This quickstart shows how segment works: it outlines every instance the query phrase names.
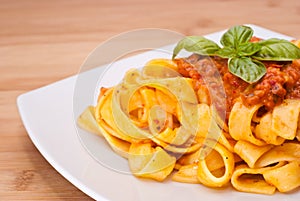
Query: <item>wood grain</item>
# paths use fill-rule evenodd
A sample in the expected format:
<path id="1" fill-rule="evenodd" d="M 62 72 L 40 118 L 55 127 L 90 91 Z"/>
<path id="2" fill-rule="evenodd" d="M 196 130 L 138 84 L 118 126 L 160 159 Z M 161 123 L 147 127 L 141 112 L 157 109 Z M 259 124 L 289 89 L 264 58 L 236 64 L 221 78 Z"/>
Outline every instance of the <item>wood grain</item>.
<path id="1" fill-rule="evenodd" d="M 114 0 L 75 0 L 71 1 L 65 0 L 48 1 L 44 0 L 0 0 L 0 112 L 0 200 L 92 200 L 66 180 L 48 164 L 31 142 L 23 126 L 16 107 L 16 97 L 23 93 L 72 75 L 76 74 L 87 55 L 100 43 L 120 33 L 141 28 L 155 28 L 168 29 L 189 35 L 201 35 L 224 29 L 237 24 L 253 23 L 300 39 L 300 0 L 253 0 L 249 1 L 231 0 L 168 0 L 164 1 L 158 0 L 141 1 L 137 0 L 118 1 Z"/>

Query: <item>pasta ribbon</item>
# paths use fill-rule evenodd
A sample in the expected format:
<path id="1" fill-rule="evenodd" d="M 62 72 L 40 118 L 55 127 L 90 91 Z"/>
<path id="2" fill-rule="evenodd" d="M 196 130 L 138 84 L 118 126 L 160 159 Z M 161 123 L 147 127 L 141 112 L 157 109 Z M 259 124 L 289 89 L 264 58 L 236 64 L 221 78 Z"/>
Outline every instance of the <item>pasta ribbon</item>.
<path id="1" fill-rule="evenodd" d="M 201 103 L 201 104 L 198 105 L 198 112 L 200 116 L 199 117 L 200 121 L 198 123 L 199 126 L 198 127 L 197 134 L 195 140 L 198 141 L 196 140 L 202 141 L 202 139 L 206 137 L 208 133 L 212 118 L 210 107 L 206 104 Z"/>
<path id="2" fill-rule="evenodd" d="M 266 181 L 271 184 L 275 186 L 280 192 L 288 192 L 293 190 L 300 186 L 300 166 L 299 162 L 295 161 L 293 161 L 281 167 L 272 169 L 263 173 L 263 175 Z"/>
<path id="3" fill-rule="evenodd" d="M 172 171 L 175 165 L 176 158 L 171 156 L 160 147 L 153 148 L 151 143 L 132 143 L 129 150 L 129 155 L 128 159 L 130 168 L 133 174 L 139 177 L 149 178 L 154 179 L 160 181 L 164 180 Z"/>
<path id="4" fill-rule="evenodd" d="M 223 175 L 219 177 L 215 176 L 212 172 L 208 167 L 206 159 L 203 159 L 198 162 L 198 169 L 197 176 L 200 182 L 207 186 L 214 187 L 220 187 L 224 186 L 230 181 L 234 168 L 234 157 L 232 153 L 230 152 L 224 147 L 218 143 L 217 143 L 215 147 L 213 149 L 220 154 L 221 157 L 223 161 L 225 170 Z"/>
<path id="5" fill-rule="evenodd" d="M 219 141 L 218 142 L 225 147 L 231 152 L 233 153 L 234 151 L 234 147 L 236 143 L 237 142 L 230 137 L 232 136 L 229 136 L 229 134 L 223 131 L 222 133 L 221 131 L 221 134 L 219 138 Z"/>
<path id="6" fill-rule="evenodd" d="M 275 186 L 266 182 L 263 176 L 263 174 L 267 171 L 271 169 L 274 169 L 279 166 L 279 167 L 283 165 L 284 164 L 279 164 L 275 166 L 277 167 L 257 168 L 259 169 L 250 168 L 246 165 L 241 165 L 237 167 L 235 169 L 231 179 L 231 182 L 234 188 L 240 191 L 253 193 L 264 194 L 270 194 L 268 195 L 274 194 L 276 190 Z"/>
<path id="7" fill-rule="evenodd" d="M 286 99 L 283 103 L 275 107 L 272 114 L 272 130 L 279 136 L 285 139 L 292 140 L 296 137 L 296 132 L 298 124 L 298 120 L 300 109 L 300 100 Z"/>
<path id="8" fill-rule="evenodd" d="M 285 140 L 285 139 L 279 136 L 274 132 L 273 133 L 272 124 L 272 113 L 268 112 L 260 119 L 259 123 L 255 128 L 255 135 L 259 138 L 263 140 L 267 143 L 269 144 L 278 145 L 282 144 Z"/>
<path id="9" fill-rule="evenodd" d="M 251 124 L 253 116 L 258 109 L 259 109 L 261 105 L 255 105 L 251 107 L 247 107 L 244 105 L 239 101 L 234 104 L 234 105 L 231 111 L 228 124 L 229 124 L 229 132 L 232 137 L 236 140 L 242 140 L 247 141 L 259 146 L 265 145 L 266 143 L 260 139 L 256 138 L 253 134 L 251 128 Z M 240 124 L 242 123 L 243 125 Z"/>
<path id="10" fill-rule="evenodd" d="M 153 59 L 146 63 L 142 70 L 142 75 L 146 78 L 156 78 L 181 77 L 181 74 L 176 70 L 178 70 L 177 63 L 172 60 L 166 59 Z"/>
<path id="11" fill-rule="evenodd" d="M 172 180 L 179 182 L 188 183 L 199 184 L 200 182 L 197 177 L 198 167 L 198 165 L 196 164 L 189 164 L 191 165 L 187 165 L 183 166 L 173 175 Z"/>
<path id="12" fill-rule="evenodd" d="M 83 129 L 89 132 L 96 134 L 100 136 L 102 136 L 102 134 L 98 124 L 95 118 L 95 107 L 91 106 L 88 106 L 84 111 L 79 117 L 77 121 L 78 125 Z"/>
<path id="13" fill-rule="evenodd" d="M 166 90 L 155 90 L 156 96 L 156 100 L 157 98 L 158 103 L 166 112 L 171 114 L 176 115 L 177 111 L 178 106 L 179 107 L 178 103 L 173 94 Z"/>
<path id="14" fill-rule="evenodd" d="M 273 146 L 271 145 L 258 146 L 253 144 L 249 142 L 240 140 L 235 144 L 234 149 L 235 153 L 236 153 L 247 163 L 250 168 L 254 168 L 257 161 L 263 154 L 270 150 Z"/>
<path id="15" fill-rule="evenodd" d="M 135 138 L 133 138 L 124 133 L 118 128 L 112 115 L 112 109 L 111 105 L 112 99 L 112 95 L 114 90 L 115 89 L 111 88 L 104 93 L 103 98 L 102 97 L 96 107 L 95 112 L 95 117 L 101 129 L 101 125 L 105 125 L 103 124 L 104 122 L 107 126 L 105 127 L 108 128 L 109 127 L 112 132 L 110 132 L 110 134 L 122 140 L 130 142 L 137 142 L 139 141 Z"/>
<path id="16" fill-rule="evenodd" d="M 298 143 L 292 142 L 288 142 L 278 146 L 276 146 L 261 156 L 257 162 L 255 163 L 256 167 L 263 167 L 271 165 L 271 164 L 275 164 L 279 162 L 287 162 L 296 161 L 300 162 L 300 144 Z"/>

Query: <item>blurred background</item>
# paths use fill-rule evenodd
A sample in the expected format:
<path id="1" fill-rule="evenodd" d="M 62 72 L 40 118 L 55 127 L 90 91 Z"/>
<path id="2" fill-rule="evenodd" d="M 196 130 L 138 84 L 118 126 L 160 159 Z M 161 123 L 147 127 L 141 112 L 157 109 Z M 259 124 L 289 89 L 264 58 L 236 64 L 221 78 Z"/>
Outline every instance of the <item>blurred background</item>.
<path id="1" fill-rule="evenodd" d="M 300 0 L 253 0 L 249 1 L 233 0 L 133 0 L 33 0 L 0 0 L 0 138 L 0 200 L 92 200 L 75 187 L 54 170 L 40 154 L 29 138 L 19 116 L 16 105 L 16 99 L 18 95 L 73 75 L 77 73 L 88 54 L 101 43 L 118 34 L 135 29 L 148 28 L 168 29 L 186 35 L 202 35 L 221 30 L 240 24 L 255 24 L 300 39 Z"/>

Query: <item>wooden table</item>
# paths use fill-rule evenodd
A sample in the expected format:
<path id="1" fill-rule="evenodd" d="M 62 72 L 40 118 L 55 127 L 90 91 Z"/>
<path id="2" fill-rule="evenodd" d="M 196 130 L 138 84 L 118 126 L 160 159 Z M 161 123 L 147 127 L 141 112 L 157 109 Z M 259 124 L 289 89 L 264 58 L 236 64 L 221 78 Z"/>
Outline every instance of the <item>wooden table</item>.
<path id="1" fill-rule="evenodd" d="M 177 31 L 187 35 L 201 35 L 227 28 L 234 25 L 246 23 L 253 23 L 300 39 L 300 0 L 253 0 L 249 1 L 231 0 L 170 0 L 166 1 L 156 0 L 147 1 L 135 0 L 120 1 L 114 0 L 76 0 L 72 1 L 66 0 L 47 1 L 43 0 L 0 0 L 0 7 L 0 143 L 0 200 L 92 200 L 71 184 L 52 168 L 35 147 L 28 136 L 19 116 L 16 105 L 16 99 L 18 95 L 67 77 L 76 74 L 87 55 L 100 43 L 117 34 L 137 28 L 162 28 Z"/>

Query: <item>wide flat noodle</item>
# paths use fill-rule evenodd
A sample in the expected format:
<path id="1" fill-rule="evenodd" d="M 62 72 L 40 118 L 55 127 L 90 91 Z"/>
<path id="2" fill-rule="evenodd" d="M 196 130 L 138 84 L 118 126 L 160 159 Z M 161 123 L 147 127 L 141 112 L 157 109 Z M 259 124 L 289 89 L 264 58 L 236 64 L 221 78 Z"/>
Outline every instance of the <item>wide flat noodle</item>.
<path id="1" fill-rule="evenodd" d="M 101 131 L 97 122 L 95 118 L 95 107 L 91 106 L 88 106 L 84 111 L 79 117 L 77 121 L 78 125 L 83 129 L 89 132 L 96 134 L 100 136 L 102 136 Z"/>
<path id="2" fill-rule="evenodd" d="M 206 137 L 208 133 L 209 129 L 212 119 L 211 111 L 209 106 L 206 104 L 200 103 L 202 104 L 198 104 L 198 108 L 199 118 L 197 134 L 195 139 L 196 141 L 198 140 L 202 141 L 202 139 Z"/>
<path id="3" fill-rule="evenodd" d="M 160 140 L 155 137 L 154 136 L 151 140 L 166 150 L 174 153 L 181 154 L 187 154 L 192 153 L 198 150 L 199 150 L 202 145 L 201 143 L 196 143 L 188 144 L 190 145 L 185 147 L 179 146 L 175 146 L 171 144 L 166 143 Z"/>
<path id="4" fill-rule="evenodd" d="M 143 100 L 141 95 L 142 94 L 138 91 L 134 93 L 131 97 L 129 105 L 129 113 L 130 113 L 135 110 L 140 109 L 144 108 L 143 107 L 143 103 L 144 105 Z"/>
<path id="5" fill-rule="evenodd" d="M 139 93 L 140 92 L 143 104 L 143 115 L 141 119 L 138 120 L 143 123 L 147 123 L 148 121 L 150 110 L 153 106 L 158 104 L 157 101 L 155 93 L 155 90 L 151 88 L 144 87 L 140 89 L 139 88 Z"/>
<path id="6" fill-rule="evenodd" d="M 292 142 L 288 142 L 278 146 L 276 146 L 261 156 L 254 166 L 259 167 L 263 167 L 280 162 L 284 161 L 285 162 L 297 161 L 300 162 L 300 144 L 298 143 Z"/>
<path id="7" fill-rule="evenodd" d="M 279 136 L 285 139 L 292 140 L 296 137 L 296 132 L 298 124 L 298 120 L 300 109 L 300 100 L 288 99 L 278 106 L 275 107 L 272 113 L 272 124 L 271 126 L 273 131 Z"/>
<path id="8" fill-rule="evenodd" d="M 254 168 L 257 161 L 263 154 L 270 150 L 273 146 L 271 145 L 258 146 L 253 144 L 249 142 L 240 140 L 235 144 L 234 149 L 235 153 L 236 153 L 247 163 L 250 168 Z"/>
<path id="9" fill-rule="evenodd" d="M 162 91 L 163 90 L 157 90 L 155 91 L 156 95 L 156 98 L 158 102 L 158 103 L 165 111 L 174 115 L 176 115 L 178 104 L 178 103 L 175 98 L 174 95 L 166 90 Z"/>
<path id="10" fill-rule="evenodd" d="M 280 192 L 288 192 L 293 190 L 300 186 L 300 163 L 296 161 L 293 161 L 281 167 L 270 170 L 263 173 L 263 175 L 266 181 L 271 184 L 275 186 Z"/>
<path id="11" fill-rule="evenodd" d="M 236 143 L 237 142 L 230 137 L 232 136 L 229 136 L 229 134 L 223 131 L 220 136 L 218 142 L 228 149 L 230 152 L 234 152 L 234 147 Z"/>
<path id="12" fill-rule="evenodd" d="M 130 146 L 128 159 L 130 168 L 132 172 L 135 176 L 154 179 L 158 181 L 162 181 L 172 172 L 175 165 L 176 159 L 175 157 L 171 156 L 160 147 L 153 148 L 151 143 L 134 143 Z"/>
<path id="13" fill-rule="evenodd" d="M 263 173 L 270 169 L 275 168 L 278 166 L 283 165 L 281 164 L 274 167 L 262 168 L 256 169 L 250 168 L 246 165 L 241 165 L 237 167 L 235 169 L 231 179 L 231 184 L 232 182 L 233 187 L 239 191 L 246 192 L 262 194 L 268 194 L 270 195 L 275 193 L 276 189 L 276 187 L 272 185 L 265 181 L 263 177 Z"/>
<path id="14" fill-rule="evenodd" d="M 130 137 L 118 129 L 117 125 L 115 123 L 114 119 L 112 115 L 111 104 L 113 91 L 114 89 L 113 88 L 108 90 L 107 90 L 103 96 L 100 100 L 96 107 L 95 112 L 95 117 L 100 127 L 104 124 L 102 124 L 99 122 L 105 121 L 106 124 L 111 128 L 112 132 L 109 133 L 122 140 L 130 142 L 137 142 L 138 140 Z"/>
<path id="15" fill-rule="evenodd" d="M 198 165 L 196 164 L 189 164 L 191 165 L 186 165 L 181 167 L 172 177 L 172 181 L 173 180 L 178 182 L 187 183 L 199 184 L 200 182 L 197 177 L 198 167 Z"/>
<path id="16" fill-rule="evenodd" d="M 255 113 L 260 107 L 260 105 L 255 105 L 251 107 L 247 107 L 244 105 L 239 101 L 234 104 L 234 105 L 231 111 L 228 124 L 229 124 L 229 132 L 232 137 L 236 140 L 242 140 L 250 142 L 256 145 L 261 146 L 266 144 L 265 142 L 261 140 L 256 138 L 253 134 L 251 128 L 251 124 L 252 118 Z"/>
<path id="17" fill-rule="evenodd" d="M 255 135 L 259 138 L 263 140 L 269 144 L 278 145 L 282 144 L 285 140 L 285 139 L 279 136 L 278 136 L 277 132 L 274 132 L 272 128 L 272 113 L 270 112 L 268 112 L 261 118 L 259 123 L 255 128 Z M 284 116 L 283 117 L 284 119 Z"/>
<path id="18" fill-rule="evenodd" d="M 234 159 L 234 155 L 223 146 L 221 144 L 217 143 L 216 142 L 216 146 L 212 149 L 219 153 L 221 157 L 224 164 L 225 170 L 222 176 L 219 177 L 215 176 L 209 168 L 206 159 L 199 160 L 198 165 L 198 169 L 197 176 L 200 182 L 207 186 L 214 187 L 221 187 L 226 185 L 230 181 L 234 168 L 235 164 Z"/>

